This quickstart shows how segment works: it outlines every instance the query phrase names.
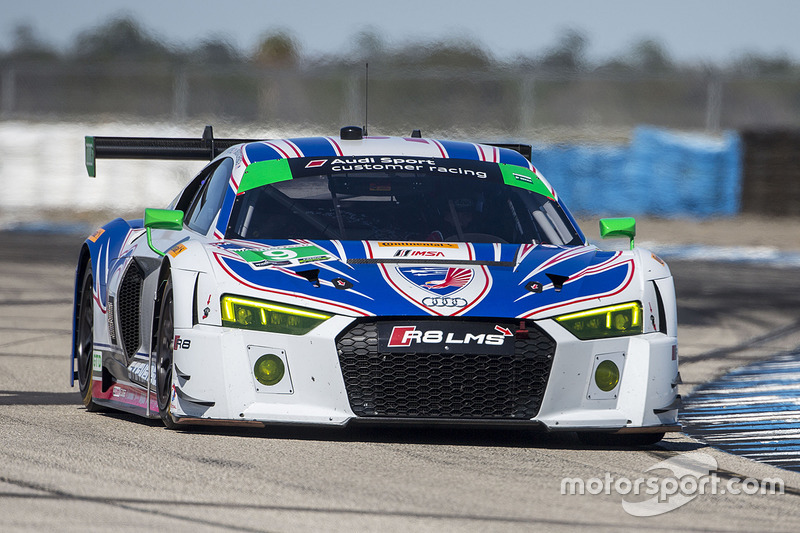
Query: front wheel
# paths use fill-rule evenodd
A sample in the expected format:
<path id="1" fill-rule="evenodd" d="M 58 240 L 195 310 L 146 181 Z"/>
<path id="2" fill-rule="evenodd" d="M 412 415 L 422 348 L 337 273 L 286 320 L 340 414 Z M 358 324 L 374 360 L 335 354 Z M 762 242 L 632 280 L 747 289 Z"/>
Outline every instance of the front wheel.
<path id="1" fill-rule="evenodd" d="M 174 316 L 173 293 L 171 280 L 168 279 L 164 284 L 160 305 L 155 348 L 156 372 L 156 391 L 159 414 L 165 426 L 170 429 L 175 429 L 177 425 L 170 412 L 173 387 L 173 370 L 174 366 L 173 353 L 174 325 Z"/>
<path id="2" fill-rule="evenodd" d="M 93 383 L 93 361 L 94 355 L 93 335 L 94 313 L 93 290 L 93 277 L 91 263 L 87 263 L 78 295 L 78 306 L 76 311 L 75 340 L 74 352 L 77 360 L 79 389 L 82 400 L 87 410 L 92 412 L 101 410 L 100 406 L 94 402 L 92 393 Z"/>

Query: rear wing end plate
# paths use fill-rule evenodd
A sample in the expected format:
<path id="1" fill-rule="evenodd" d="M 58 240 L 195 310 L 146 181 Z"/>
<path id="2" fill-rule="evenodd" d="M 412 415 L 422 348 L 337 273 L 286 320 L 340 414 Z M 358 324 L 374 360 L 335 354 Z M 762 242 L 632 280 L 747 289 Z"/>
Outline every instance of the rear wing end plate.
<path id="1" fill-rule="evenodd" d="M 212 126 L 206 126 L 202 138 L 119 137 L 97 137 L 89 136 L 85 137 L 85 164 L 90 177 L 96 177 L 96 160 L 101 158 L 110 159 L 153 159 L 176 160 L 212 160 L 230 147 L 241 143 L 255 142 L 255 139 L 214 139 Z"/>

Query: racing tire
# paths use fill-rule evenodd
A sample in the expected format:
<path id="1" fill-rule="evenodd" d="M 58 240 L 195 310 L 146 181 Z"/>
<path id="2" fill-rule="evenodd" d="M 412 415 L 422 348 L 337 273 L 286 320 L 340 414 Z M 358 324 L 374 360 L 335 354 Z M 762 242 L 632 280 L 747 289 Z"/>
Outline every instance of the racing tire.
<path id="1" fill-rule="evenodd" d="M 155 348 L 156 372 L 156 391 L 159 414 L 162 421 L 167 429 L 176 429 L 177 425 L 171 414 L 171 398 L 173 391 L 173 377 L 174 361 L 173 356 L 174 316 L 173 293 L 171 279 L 167 279 L 164 283 L 160 305 Z"/>
<path id="2" fill-rule="evenodd" d="M 657 443 L 665 436 L 664 432 L 618 434 L 598 432 L 578 432 L 578 438 L 584 444 L 592 446 L 618 446 L 622 447 L 645 446 L 653 445 Z"/>
<path id="3" fill-rule="evenodd" d="M 74 350 L 78 368 L 78 381 L 80 394 L 87 411 L 96 412 L 103 409 L 94 401 L 92 393 L 93 385 L 94 321 L 93 278 L 91 263 L 87 262 L 78 297 L 78 305 L 76 315 Z"/>

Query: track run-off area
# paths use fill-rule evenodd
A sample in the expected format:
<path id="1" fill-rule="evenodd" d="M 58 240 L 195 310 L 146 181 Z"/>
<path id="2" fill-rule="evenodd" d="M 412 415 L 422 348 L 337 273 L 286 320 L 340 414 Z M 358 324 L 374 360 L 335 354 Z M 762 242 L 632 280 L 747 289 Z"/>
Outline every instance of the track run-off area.
<path id="1" fill-rule="evenodd" d="M 765 375 L 774 390 L 761 397 L 765 405 L 776 405 L 769 398 L 794 396 L 776 382 L 800 374 L 800 276 L 795 265 L 665 255 L 675 276 L 678 295 L 681 391 L 688 404 L 683 421 L 694 426 L 699 409 L 714 407 L 722 424 L 713 433 L 669 434 L 660 444 L 641 448 L 587 447 L 572 434 L 507 431 L 377 429 L 337 430 L 298 428 L 204 428 L 171 432 L 158 423 L 119 413 L 86 413 L 76 389 L 69 388 L 69 359 L 75 260 L 82 235 L 0 231 L 0 458 L 0 531 L 121 531 L 165 529 L 176 531 L 575 531 L 797 531 L 800 527 L 800 472 L 774 466 L 792 464 L 762 459 L 745 435 L 775 413 L 786 417 L 788 412 L 757 408 L 758 385 L 747 380 Z M 710 483 L 659 484 L 659 495 L 633 494 L 633 486 L 646 487 L 651 480 L 667 480 L 703 470 Z M 714 440 L 727 430 L 739 433 L 738 448 L 754 448 L 749 456 L 723 452 Z M 671 230 L 666 225 L 640 229 L 641 241 L 654 241 Z M 739 389 L 731 408 L 707 395 L 734 387 Z M 775 451 L 797 452 L 800 435 L 774 442 Z M 782 494 L 770 494 L 768 489 L 779 479 Z M 731 220 L 732 231 L 743 231 Z"/>

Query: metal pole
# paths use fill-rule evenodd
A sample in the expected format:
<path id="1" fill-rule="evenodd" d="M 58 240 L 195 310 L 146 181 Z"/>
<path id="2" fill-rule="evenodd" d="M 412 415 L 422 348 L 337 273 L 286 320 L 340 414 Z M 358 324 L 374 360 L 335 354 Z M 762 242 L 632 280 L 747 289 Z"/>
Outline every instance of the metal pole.
<path id="1" fill-rule="evenodd" d="M 0 84 L 0 91 L 2 91 L 2 98 L 0 102 L 0 115 L 4 118 L 10 118 L 13 114 L 15 110 L 16 100 L 16 72 L 14 68 L 7 68 L 2 74 L 2 84 Z"/>
<path id="2" fill-rule="evenodd" d="M 709 132 L 718 132 L 720 129 L 722 100 L 722 81 L 718 72 L 711 70 L 709 74 L 707 82 L 707 97 L 706 120 L 705 129 Z"/>

